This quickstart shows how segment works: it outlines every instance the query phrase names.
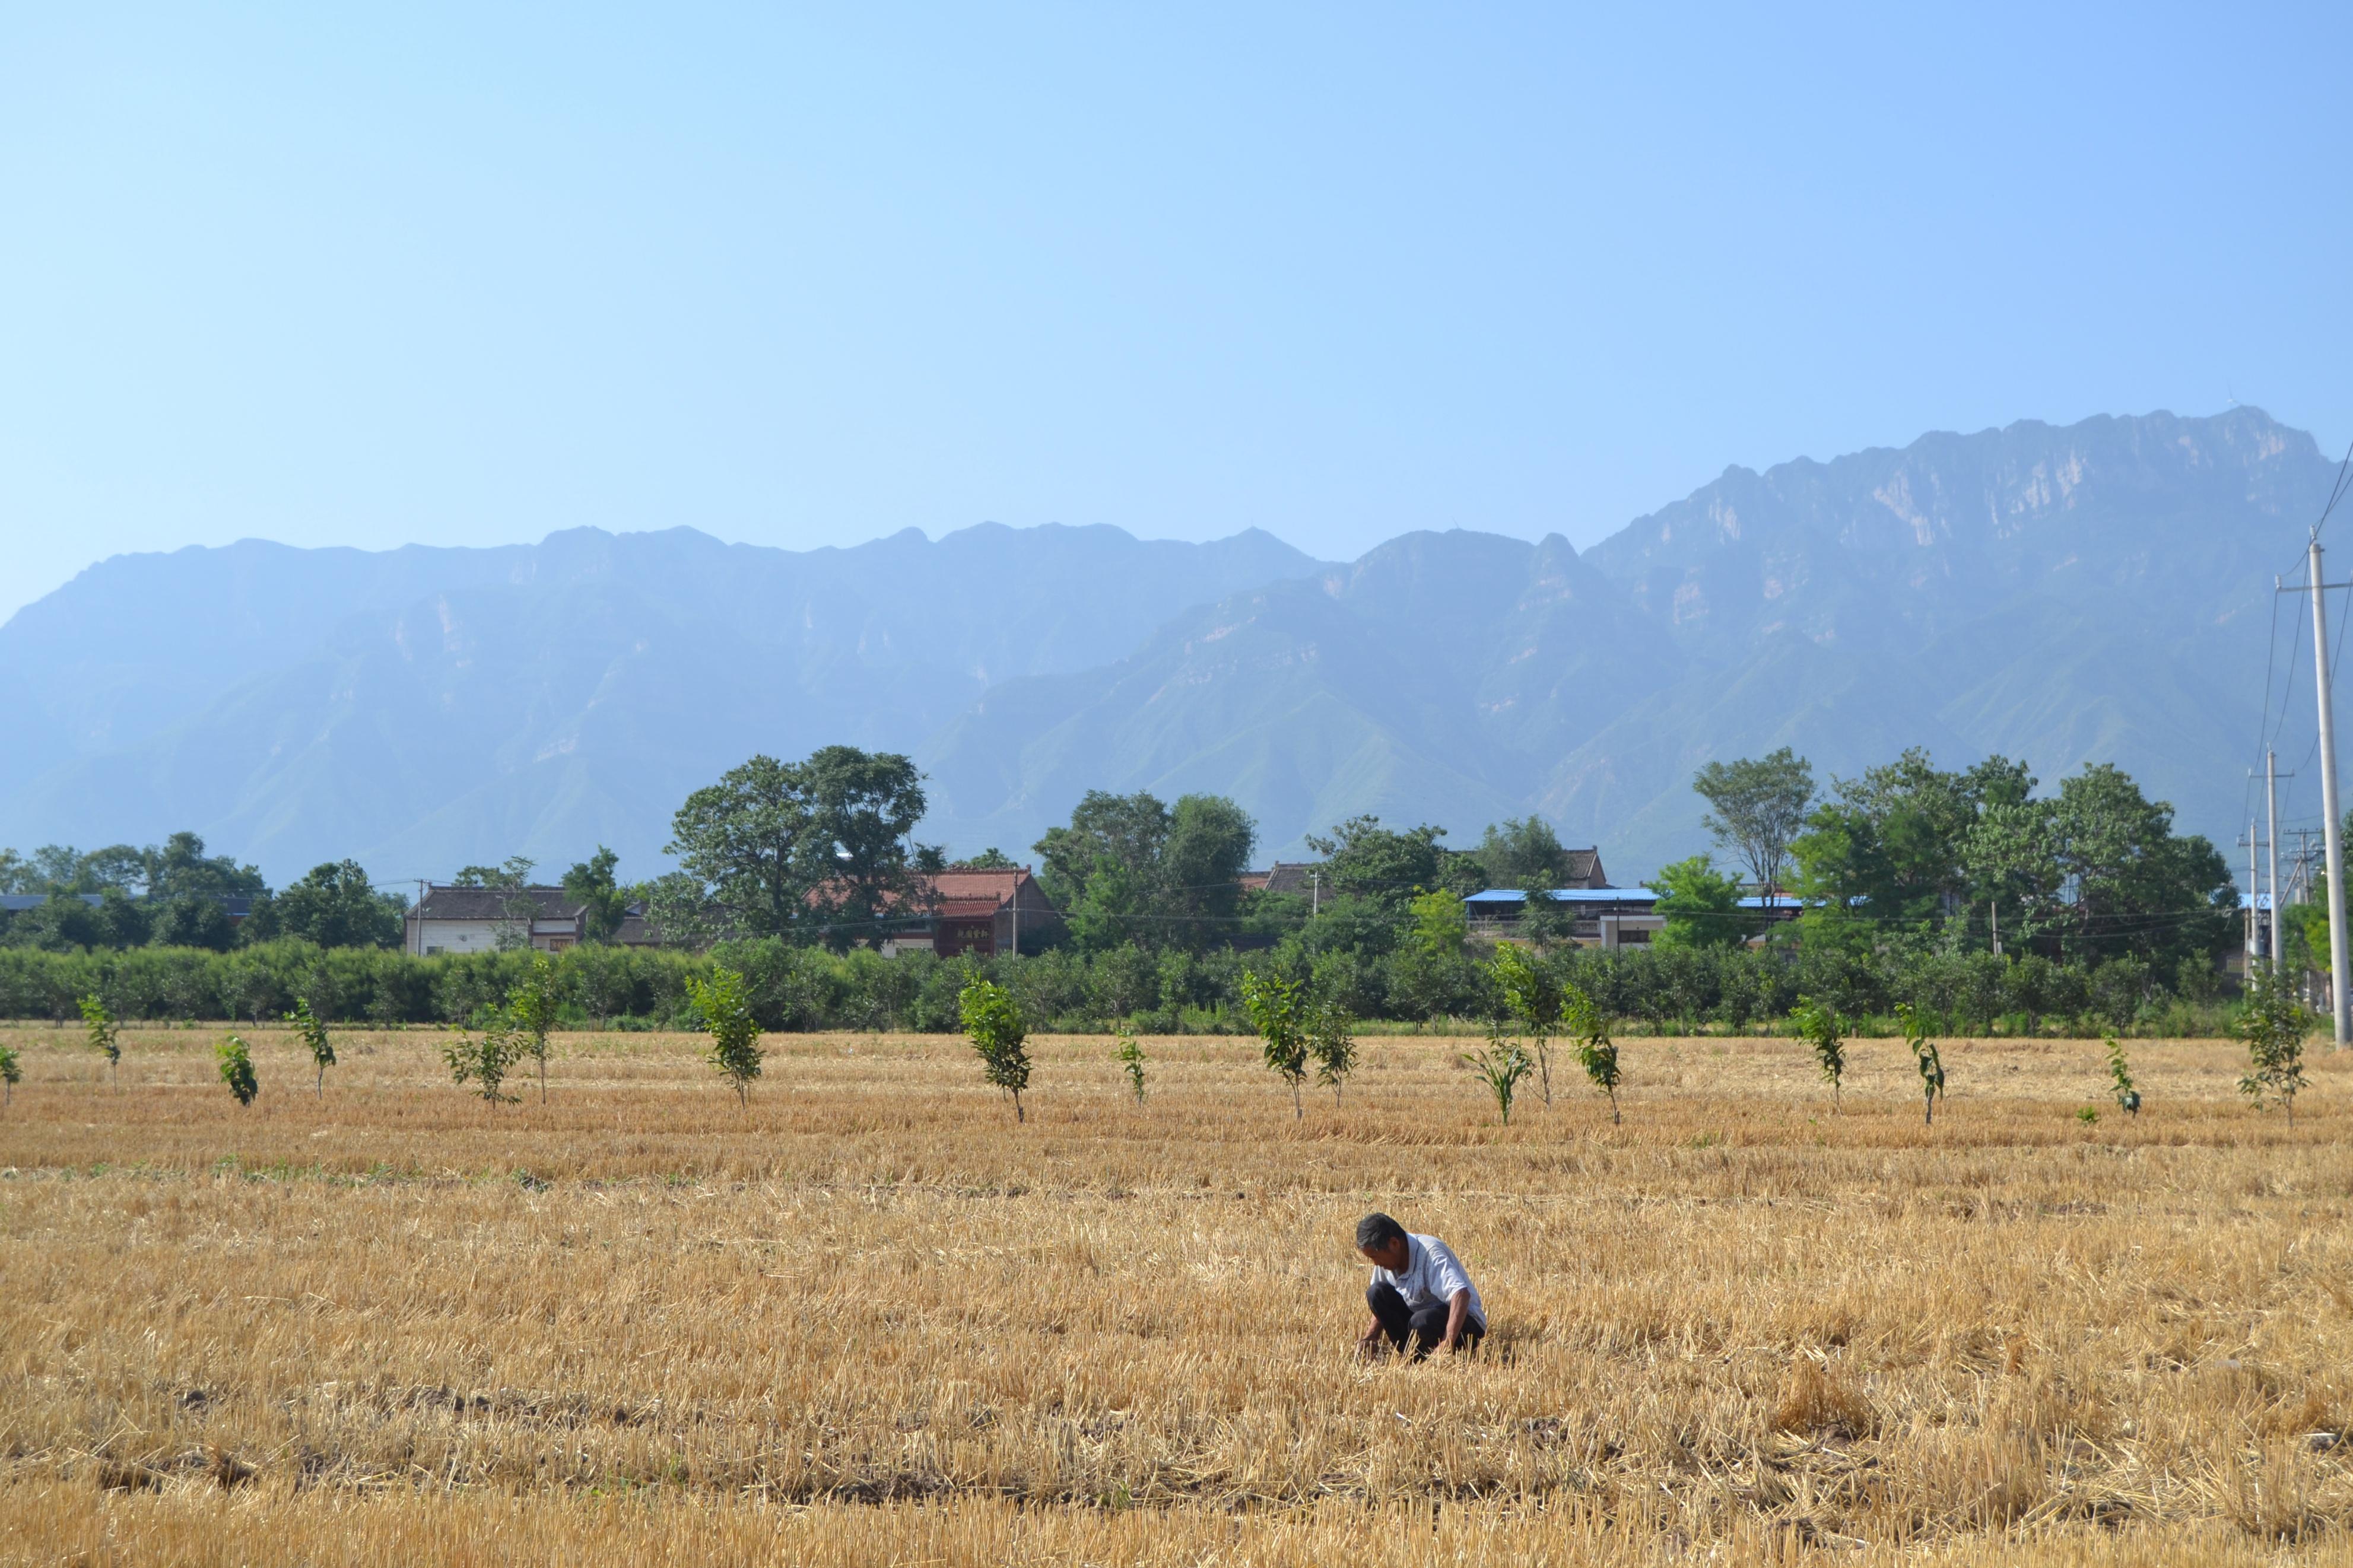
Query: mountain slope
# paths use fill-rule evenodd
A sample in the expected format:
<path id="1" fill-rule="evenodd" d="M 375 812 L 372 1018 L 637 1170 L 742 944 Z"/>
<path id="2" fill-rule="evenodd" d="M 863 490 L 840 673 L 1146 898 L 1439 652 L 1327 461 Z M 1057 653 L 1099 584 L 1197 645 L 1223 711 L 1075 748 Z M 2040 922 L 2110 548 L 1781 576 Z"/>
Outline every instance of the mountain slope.
<path id="1" fill-rule="evenodd" d="M 0 819 L 12 840 L 150 838 L 187 825 L 282 877 L 322 858 L 355 853 L 382 876 L 423 876 L 519 850 L 553 861 L 606 842 L 649 868 L 682 795 L 755 749 L 793 756 L 831 741 L 906 748 L 1001 679 L 1081 668 L 1132 645 L 1138 629 L 1236 588 L 1314 570 L 1316 563 L 1259 531 L 1205 545 L 1137 541 L 1113 529 L 984 527 L 930 542 L 912 531 L 853 549 L 796 552 L 727 545 L 690 530 L 622 536 L 572 530 L 533 546 L 482 551 L 309 552 L 253 544 L 105 563 L 0 627 L 6 721 L 44 765 L 9 778 Z"/>
<path id="2" fill-rule="evenodd" d="M 1261 819 L 1263 854 L 1296 854 L 1305 835 L 1359 811 L 1448 826 L 1460 844 L 1493 818 L 1539 809 L 1629 881 L 1704 845 L 1689 777 L 1703 762 L 1794 745 L 1827 782 L 1918 744 L 1956 766 L 1994 751 L 2025 758 L 2048 783 L 2094 759 L 2118 762 L 2221 844 L 2238 834 L 2280 571 L 2290 571 L 2334 472 L 2309 437 L 2244 407 L 2207 419 L 2160 414 L 1926 437 L 1907 447 L 1726 474 L 1586 552 L 1461 531 L 1405 534 L 1345 566 L 1319 564 L 1260 532 L 1204 545 L 1140 542 L 1113 529 L 970 529 L 934 542 L 913 531 L 849 550 L 793 552 L 726 545 L 689 530 L 617 536 L 582 530 L 495 551 L 299 552 L 259 543 L 107 562 L 0 627 L 0 722 L 22 742 L 0 784 L 0 842 L 147 840 L 185 825 L 280 877 L 349 853 L 390 880 L 517 852 L 564 863 L 604 841 L 650 872 L 678 801 L 754 749 L 791 756 L 834 740 L 913 752 L 933 775 L 927 840 L 1021 851 L 1091 787 L 1231 793 Z M 2308 648 L 2294 655 L 2280 633 L 2283 766 L 2297 768 L 2310 740 Z"/>

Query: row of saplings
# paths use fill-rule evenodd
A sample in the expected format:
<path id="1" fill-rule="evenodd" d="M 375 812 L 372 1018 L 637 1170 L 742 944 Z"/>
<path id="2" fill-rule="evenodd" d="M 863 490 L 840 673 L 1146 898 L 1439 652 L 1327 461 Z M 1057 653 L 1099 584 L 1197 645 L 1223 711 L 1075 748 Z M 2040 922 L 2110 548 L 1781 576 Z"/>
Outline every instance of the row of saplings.
<path id="1" fill-rule="evenodd" d="M 1588 994 L 1574 984 L 1553 981 L 1518 948 L 1506 946 L 1491 962 L 1504 1013 L 1491 1024 L 1489 1045 L 1459 1058 L 1492 1096 L 1506 1126 L 1522 1085 L 1534 1075 L 1547 1106 L 1552 1099 L 1552 1045 L 1567 1045 L 1619 1122 L 1622 1067 L 1605 1016 Z M 1303 1116 L 1302 1089 L 1310 1074 L 1338 1099 L 1357 1058 L 1352 1016 L 1295 981 L 1245 972 L 1241 987 L 1243 1004 L 1261 1040 L 1265 1063 L 1292 1090 L 1295 1115 Z M 556 976 L 542 956 L 478 1029 L 450 1030 L 441 1053 L 455 1082 L 494 1102 L 512 1100 L 505 1082 L 522 1062 L 534 1059 L 543 1101 L 550 1037 L 557 1018 Z M 2314 1021 L 2284 978 L 2258 968 L 2236 1030 L 2249 1048 L 2249 1069 L 2238 1085 L 2258 1108 L 2276 1098 L 2293 1123 L 2294 1099 L 2306 1084 L 2301 1048 Z M 1027 1025 L 1014 995 L 1002 985 L 976 978 L 960 994 L 960 1018 L 990 1084 L 1009 1094 L 1019 1121 L 1030 1074 Z M 704 1055 L 745 1101 L 764 1057 L 744 974 L 721 966 L 706 980 L 688 978 L 689 995 L 711 1043 Z M 1789 1016 L 1795 1036 L 1809 1047 L 1839 1104 L 1845 1065 L 1845 1028 L 1833 1009 L 1802 996 Z M 1916 1009 L 1905 1003 L 1895 1010 L 1922 1080 L 1924 1121 L 1930 1123 L 1947 1080 L 1938 1050 Z M 216 1049 L 222 1079 L 241 1106 L 252 1103 L 259 1087 L 248 1044 L 232 1033 Z M 329 1031 L 300 996 L 290 1019 L 315 1062 L 314 1090 L 322 1096 L 324 1073 L 336 1060 Z M 90 1042 L 116 1074 L 121 1055 L 119 1026 L 98 996 L 79 999 Z M 2112 1034 L 2105 1044 L 2115 1101 L 2136 1116 L 2142 1101 L 2121 1046 Z M 1138 1042 L 1122 1027 L 1115 1054 L 1139 1102 L 1146 1094 L 1146 1058 Z M 9 1101 L 23 1072 L 16 1050 L 0 1043 L 0 1086 Z M 2088 1123 L 2098 1114 L 2087 1106 L 2076 1113 Z"/>

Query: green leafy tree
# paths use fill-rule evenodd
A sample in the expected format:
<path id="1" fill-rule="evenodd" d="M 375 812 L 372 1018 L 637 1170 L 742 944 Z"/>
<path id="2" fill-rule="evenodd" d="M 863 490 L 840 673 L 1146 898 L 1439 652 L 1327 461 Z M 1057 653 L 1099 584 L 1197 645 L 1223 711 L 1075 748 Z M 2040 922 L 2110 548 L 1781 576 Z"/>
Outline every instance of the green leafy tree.
<path id="1" fill-rule="evenodd" d="M 1354 1068 L 1356 1058 L 1353 1016 L 1347 1008 L 1329 999 L 1314 1002 L 1306 1008 L 1304 1024 L 1308 1051 L 1315 1064 L 1318 1083 L 1334 1090 L 1336 1108 L 1341 1102 L 1342 1085 Z"/>
<path id="2" fill-rule="evenodd" d="M 2254 965 L 2234 1033 L 2248 1046 L 2250 1067 L 2238 1086 L 2260 1110 L 2270 1097 L 2278 1099 L 2285 1108 L 2288 1123 L 2292 1126 L 2295 1098 L 2306 1084 L 2302 1058 L 2303 1042 L 2312 1028 L 2313 1016 L 2302 1005 L 2288 978 L 2268 965 Z"/>
<path id="3" fill-rule="evenodd" d="M 627 917 L 630 892 L 617 881 L 617 854 L 601 844 L 588 860 L 575 863 L 563 877 L 562 886 L 566 897 L 583 905 L 583 933 L 587 942 L 596 943 L 609 942 Z"/>
<path id="4" fill-rule="evenodd" d="M 1567 1037 L 1574 1042 L 1577 1056 L 1590 1082 L 1609 1099 L 1614 1126 L 1622 1123 L 1616 1092 L 1622 1080 L 1618 1049 L 1610 1037 L 1605 1012 L 1586 990 L 1571 984 L 1561 986 L 1562 1026 Z"/>
<path id="5" fill-rule="evenodd" d="M 1124 1026 L 1117 1032 L 1118 1048 L 1115 1054 L 1129 1079 L 1134 1095 L 1139 1105 L 1145 1101 L 1146 1090 L 1145 1075 L 1146 1059 L 1145 1052 L 1134 1037 Z"/>
<path id="6" fill-rule="evenodd" d="M 1307 1014 L 1309 1006 L 1301 984 L 1273 975 L 1262 976 L 1248 969 L 1242 973 L 1240 990 L 1244 1009 L 1261 1040 L 1264 1064 L 1288 1085 L 1293 1096 L 1295 1117 L 1304 1118 L 1300 1089 L 1307 1074 L 1310 1052 Z"/>
<path id="7" fill-rule="evenodd" d="M 521 1047 L 501 1018 L 493 1014 L 490 1025 L 477 1031 L 452 1030 L 440 1051 L 458 1086 L 473 1085 L 475 1092 L 487 1102 L 512 1101 L 516 1097 L 504 1093 L 503 1081 L 521 1056 Z"/>
<path id="8" fill-rule="evenodd" d="M 1551 825 L 1536 816 L 1488 825 L 1477 847 L 1471 852 L 1486 883 L 1492 888 L 1517 889 L 1525 893 L 1545 892 L 1570 886 L 1576 870 L 1570 851 L 1563 847 Z"/>
<path id="9" fill-rule="evenodd" d="M 920 770 L 904 755 L 834 745 L 818 749 L 801 766 L 812 815 L 808 850 L 821 858 L 809 878 L 811 912 L 828 946 L 839 953 L 860 942 L 877 942 L 889 926 L 918 907 L 922 888 L 910 836 L 928 807 Z"/>
<path id="10" fill-rule="evenodd" d="M 1694 787 L 1709 804 L 1711 811 L 1703 817 L 1703 826 L 1725 847 L 1747 865 L 1759 889 L 1769 895 L 1779 889 L 1790 843 L 1799 831 L 1815 790 L 1810 764 L 1785 746 L 1762 758 L 1708 763 L 1696 773 Z"/>
<path id="11" fill-rule="evenodd" d="M 85 994 L 79 998 L 78 1005 L 86 1027 L 86 1037 L 90 1047 L 104 1056 L 110 1069 L 110 1081 L 119 1088 L 119 1064 L 121 1055 L 118 1024 L 100 998 L 96 994 Z"/>
<path id="12" fill-rule="evenodd" d="M 678 858 L 681 872 L 657 883 L 655 915 L 664 931 L 689 941 L 700 936 L 793 937 L 807 925 L 807 896 L 812 884 L 811 868 L 823 860 L 812 845 L 823 833 L 816 822 L 817 810 L 804 769 L 760 753 L 724 773 L 717 783 L 693 792 L 674 816 L 666 852 Z"/>
<path id="13" fill-rule="evenodd" d="M 1655 908 L 1665 922 L 1657 941 L 1662 947 L 1693 949 L 1732 948 L 1743 945 L 1762 925 L 1757 912 L 1742 909 L 1743 889 L 1736 877 L 1717 871 L 1709 857 L 1704 854 L 1664 866 L 1651 882 L 1660 895 Z"/>
<path id="14" fill-rule="evenodd" d="M 1476 1076 L 1496 1101 L 1500 1121 L 1507 1127 L 1519 1084 L 1535 1068 L 1533 1061 L 1517 1040 L 1501 1032 L 1500 1025 L 1491 1030 L 1489 1047 L 1478 1052 L 1461 1054 L 1458 1060 Z"/>
<path id="15" fill-rule="evenodd" d="M 964 1030 L 982 1061 L 987 1081 L 1010 1095 L 1019 1121 L 1026 1120 L 1020 1096 L 1029 1082 L 1030 1064 L 1026 1048 L 1027 1023 L 1015 998 L 1004 986 L 975 977 L 959 993 L 959 1016 Z"/>
<path id="16" fill-rule="evenodd" d="M 249 1106 L 258 1093 L 258 1079 L 247 1043 L 238 1036 L 232 1034 L 215 1048 L 221 1078 L 240 1106 Z"/>
<path id="17" fill-rule="evenodd" d="M 269 921 L 272 934 L 300 938 L 323 948 L 395 947 L 400 943 L 406 905 L 398 895 L 375 891 L 364 868 L 352 860 L 321 864 L 273 897 Z"/>
<path id="18" fill-rule="evenodd" d="M 985 848 L 976 855 L 952 862 L 949 868 L 965 870 L 1008 870 L 1018 868 L 1018 864 L 1000 849 L 993 846 Z"/>
<path id="19" fill-rule="evenodd" d="M 1521 947 L 1507 943 L 1498 947 L 1491 963 L 1491 973 L 1506 1010 L 1521 1034 L 1532 1043 L 1538 1068 L 1544 1104 L 1550 1106 L 1549 1041 L 1559 1030 L 1562 1020 L 1563 991 L 1546 973 L 1541 965 Z"/>
<path id="20" fill-rule="evenodd" d="M 19 1055 L 14 1047 L 0 1042 L 0 1106 L 13 1105 L 13 1089 L 22 1080 L 22 1068 Z"/>
<path id="21" fill-rule="evenodd" d="M 550 1036 L 558 1019 L 557 977 L 551 959 L 543 953 L 534 955 L 520 982 L 509 992 L 504 1011 L 511 1029 L 523 1053 L 535 1060 L 543 1105 L 547 1097 L 546 1079 Z"/>
<path id="22" fill-rule="evenodd" d="M 1789 1013 L 1789 1020 L 1798 1037 L 1806 1042 L 1815 1056 L 1823 1077 L 1833 1088 L 1834 1112 L 1840 1109 L 1845 1060 L 1841 1022 L 1833 1008 L 1800 995 L 1799 1005 Z"/>
<path id="23" fill-rule="evenodd" d="M 2118 1107 L 2136 1118 L 2141 1104 L 2141 1098 L 2131 1074 L 2127 1057 L 2116 1036 L 2111 1033 L 2105 1038 L 2107 1062 L 2112 1080 L 2113 1094 Z"/>
<path id="24" fill-rule="evenodd" d="M 316 1070 L 314 1095 L 320 1099 L 323 1099 L 323 1073 L 336 1062 L 336 1054 L 325 1024 L 315 1016 L 307 996 L 298 994 L 290 1019 L 300 1038 L 313 1058 Z"/>
<path id="25" fill-rule="evenodd" d="M 739 1095 L 739 1108 L 748 1108 L 748 1085 L 762 1074 L 764 1054 L 759 1044 L 762 1032 L 753 1014 L 744 973 L 724 965 L 716 965 L 707 980 L 689 976 L 686 983 L 689 998 L 711 1040 L 705 1058 L 727 1078 Z"/>
<path id="26" fill-rule="evenodd" d="M 1945 1091 L 1946 1077 L 1937 1046 L 1926 1037 L 1926 1025 L 1916 1009 L 1908 1003 L 1901 1003 L 1895 1009 L 1896 1017 L 1913 1054 L 1923 1084 L 1924 1100 L 1924 1125 L 1932 1125 L 1935 1102 Z"/>
<path id="27" fill-rule="evenodd" d="M 1324 870 L 1330 889 L 1368 900 L 1393 915 L 1402 911 L 1411 898 L 1422 892 L 1453 885 L 1455 868 L 1438 840 L 1445 837 L 1445 828 L 1426 824 L 1401 830 L 1383 827 L 1376 816 L 1363 815 L 1340 823 L 1326 836 L 1309 835 L 1309 847 L 1325 858 Z M 1459 868 L 1474 881 L 1481 879 L 1476 865 L 1467 864 Z"/>

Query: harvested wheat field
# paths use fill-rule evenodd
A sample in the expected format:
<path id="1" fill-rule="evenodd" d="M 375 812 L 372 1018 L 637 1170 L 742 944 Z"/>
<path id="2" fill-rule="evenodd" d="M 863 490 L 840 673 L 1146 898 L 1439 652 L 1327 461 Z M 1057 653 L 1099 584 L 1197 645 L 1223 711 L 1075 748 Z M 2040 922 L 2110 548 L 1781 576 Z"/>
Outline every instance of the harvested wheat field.
<path id="1" fill-rule="evenodd" d="M 1243 1040 L 1149 1040 L 1151 1098 L 1135 1104 L 1103 1040 L 1043 1038 L 1022 1125 L 956 1039 L 778 1036 L 745 1110 L 683 1036 L 572 1035 L 518 1105 L 489 1106 L 450 1086 L 430 1034 L 345 1035 L 322 1099 L 290 1036 L 250 1029 L 264 1092 L 240 1110 L 214 1071 L 215 1030 L 128 1031 L 119 1088 L 71 1032 L 5 1030 L 26 1068 L 0 1135 L 0 1560 L 11 1563 L 1325 1563 L 1910 1561 L 1978 1563 L 2353 1562 L 2353 1058 L 2319 1057 L 2295 1121 L 2245 1106 L 2229 1044 L 2137 1042 L 2138 1118 L 2114 1110 L 2096 1042 L 1950 1042 L 1951 1098 L 1926 1129 L 1901 1042 L 1856 1042 L 1841 1113 L 1799 1045 L 1762 1039 L 1625 1041 L 1624 1125 L 1560 1062 L 1548 1110 L 1532 1091 L 1504 1129 L 1446 1039 L 1369 1039 L 1343 1105 L 1311 1092 L 1303 1120 Z M 1495 1330 L 1478 1354 L 1440 1365 L 1357 1364 L 1347 1352 L 1364 1321 L 1353 1221 L 1372 1206 L 1450 1239 L 1476 1275 Z"/>

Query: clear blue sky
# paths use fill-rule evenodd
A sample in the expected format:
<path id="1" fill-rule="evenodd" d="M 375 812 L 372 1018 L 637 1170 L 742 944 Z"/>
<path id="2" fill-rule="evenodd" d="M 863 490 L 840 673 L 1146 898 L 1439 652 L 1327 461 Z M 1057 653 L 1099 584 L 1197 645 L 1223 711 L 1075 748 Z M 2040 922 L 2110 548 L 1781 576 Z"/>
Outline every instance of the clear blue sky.
<path id="1" fill-rule="evenodd" d="M 800 546 L 975 523 L 1111 522 L 1150 536 L 1213 537 L 1252 524 L 1333 557 L 1414 527 L 1467 526 L 1589 542 L 1722 470 L 2014 420 L 2253 402 L 2337 445 L 2353 434 L 2353 7 L 1661 9 L 1295 6 L 634 7 L 115 7 L 12 5 L 0 23 L 0 615 L 108 553 L 259 535 L 304 544 L 506 542 L 582 522 L 621 530 L 688 523 L 729 538 Z"/>

